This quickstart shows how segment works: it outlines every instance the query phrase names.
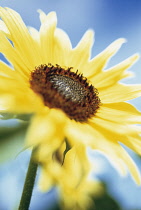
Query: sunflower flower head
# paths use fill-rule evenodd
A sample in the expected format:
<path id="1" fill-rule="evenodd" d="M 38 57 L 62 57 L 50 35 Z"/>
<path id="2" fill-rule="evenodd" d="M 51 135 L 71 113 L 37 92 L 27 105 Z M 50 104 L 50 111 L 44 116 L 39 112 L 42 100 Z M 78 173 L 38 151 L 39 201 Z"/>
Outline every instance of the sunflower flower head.
<path id="1" fill-rule="evenodd" d="M 126 85 L 119 81 L 131 75 L 127 70 L 140 58 L 138 54 L 133 55 L 120 63 L 108 69 L 104 69 L 110 59 L 120 48 L 126 40 L 122 38 L 115 41 L 111 44 L 102 52 L 95 57 L 91 59 L 91 50 L 93 43 L 93 30 L 88 30 L 74 49 L 72 46 L 69 37 L 65 32 L 57 27 L 57 18 L 55 12 L 51 12 L 47 15 L 40 10 L 39 13 L 41 24 L 39 31 L 31 27 L 27 28 L 19 14 L 11 9 L 0 7 L 0 51 L 8 61 L 8 65 L 0 60 L 0 110 L 1 114 L 32 114 L 29 128 L 27 133 L 25 145 L 28 147 L 37 145 L 38 149 L 35 159 L 42 164 L 42 173 L 40 183 L 42 190 L 46 190 L 55 185 L 60 185 L 59 189 L 64 198 L 63 204 L 71 209 L 77 198 L 79 202 L 78 206 L 82 209 L 81 204 L 87 204 L 89 194 L 87 185 L 89 185 L 88 176 L 90 170 L 89 163 L 85 154 L 86 147 L 90 147 L 94 150 L 98 150 L 105 154 L 121 174 L 124 175 L 129 171 L 137 184 L 141 184 L 141 179 L 140 174 L 136 166 L 121 144 L 125 145 L 137 153 L 141 155 L 141 139 L 140 135 L 141 113 L 132 105 L 126 102 L 127 101 L 141 96 L 141 84 Z M 69 147 L 67 149 L 66 142 Z"/>

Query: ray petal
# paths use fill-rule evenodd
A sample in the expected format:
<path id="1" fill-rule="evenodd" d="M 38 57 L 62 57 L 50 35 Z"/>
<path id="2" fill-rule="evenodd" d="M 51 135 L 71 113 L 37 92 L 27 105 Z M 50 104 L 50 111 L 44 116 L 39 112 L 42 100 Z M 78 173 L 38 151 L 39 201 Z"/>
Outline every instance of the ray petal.
<path id="1" fill-rule="evenodd" d="M 54 39 L 54 56 L 53 54 L 54 58 L 53 59 L 55 64 L 58 64 L 63 67 L 69 67 L 68 63 L 67 61 L 70 56 L 70 53 L 72 48 L 70 40 L 67 34 L 62 30 L 58 28 L 55 30 Z"/>
<path id="2" fill-rule="evenodd" d="M 16 71 L 11 68 L 9 67 L 11 66 L 9 66 L 3 62 L 1 60 L 0 63 L 0 76 L 3 76 L 11 78 L 18 80 L 22 80 L 23 82 L 23 79 Z"/>
<path id="3" fill-rule="evenodd" d="M 40 57 L 37 56 L 37 48 L 35 43 L 34 43 L 26 26 L 18 13 L 13 10 L 9 8 L 2 8 L 1 6 L 0 11 L 0 15 L 2 19 L 5 23 L 10 33 L 11 40 L 13 43 L 15 48 L 16 48 L 23 59 L 25 63 L 31 71 L 38 63 L 39 66 L 40 62 Z"/>
<path id="4" fill-rule="evenodd" d="M 0 30 L 3 31 L 8 37 L 10 34 L 10 33 L 5 23 L 3 22 L 5 21 L 0 20 Z"/>
<path id="5" fill-rule="evenodd" d="M 92 59 L 89 64 L 88 67 L 87 75 L 86 76 L 90 79 L 91 79 L 97 74 L 101 73 L 101 72 L 107 64 L 111 57 L 119 50 L 122 45 L 122 44 L 126 42 L 126 40 L 122 38 L 118 39 L 111 44 L 102 52 Z"/>
<path id="6" fill-rule="evenodd" d="M 1 39 L 0 46 L 0 52 L 2 52 L 5 56 L 8 61 L 13 65 L 14 69 L 20 73 L 25 80 L 28 78 L 29 73 L 29 69 L 24 62 L 23 58 L 21 57 L 19 53 L 11 44 L 2 32 L 0 30 L 0 41 Z"/>
<path id="7" fill-rule="evenodd" d="M 87 64 L 90 57 L 91 49 L 93 44 L 93 40 L 94 32 L 92 30 L 88 30 L 84 35 L 76 47 L 73 49 L 68 62 L 69 62 L 69 66 L 71 66 L 75 68 L 77 71 L 77 68 L 80 72 L 85 73 L 86 70 L 87 72 Z"/>
<path id="8" fill-rule="evenodd" d="M 123 123 L 131 124 L 137 124 L 141 123 L 141 112 L 140 112 L 132 105 L 128 103 L 124 102 L 118 102 L 120 103 L 115 103 L 103 104 L 98 111 L 97 116 L 103 119 L 109 120 L 115 122 L 120 122 L 121 124 L 121 118 Z"/>
<path id="9" fill-rule="evenodd" d="M 33 93 L 29 93 L 24 91 L 22 94 L 21 90 L 19 94 L 19 92 L 14 92 L 14 94 L 11 92 L 10 94 L 9 92 L 1 94 L 0 92 L 0 99 L 1 97 L 0 104 L 0 109 L 1 113 L 9 113 L 20 114 L 33 113 L 38 111 L 43 108 L 43 104 L 41 98 L 36 95 Z"/>
<path id="10" fill-rule="evenodd" d="M 127 173 L 127 168 L 128 168 L 132 176 L 136 182 L 137 184 L 141 184 L 141 176 L 137 167 L 131 158 L 118 142 L 114 141 L 113 142 L 114 132 L 113 134 L 109 134 L 108 132 L 103 130 L 97 123 L 93 124 L 89 124 L 91 125 L 95 133 L 99 132 L 102 130 L 101 136 L 97 141 L 92 143 L 92 148 L 102 152 L 109 160 L 113 165 L 118 170 L 121 175 L 126 175 Z M 111 130 L 114 130 L 111 125 Z"/>
<path id="11" fill-rule="evenodd" d="M 122 62 L 115 66 L 105 71 L 103 71 L 99 74 L 94 76 L 91 80 L 92 83 L 98 88 L 103 88 L 108 86 L 112 86 L 113 85 L 122 79 L 131 75 L 131 73 L 126 71 L 129 67 L 130 67 L 136 62 L 139 57 L 139 55 L 137 54 L 134 55 L 128 58 Z"/>
<path id="12" fill-rule="evenodd" d="M 141 96 L 141 85 L 139 84 L 128 85 L 118 84 L 118 83 L 114 85 L 106 88 L 101 88 L 97 89 L 99 90 L 99 96 L 101 100 L 102 103 L 114 103 L 126 101 L 136 98 L 140 96 Z"/>
<path id="13" fill-rule="evenodd" d="M 46 64 L 50 63 L 54 64 L 53 58 L 54 56 L 53 57 L 54 49 L 54 33 L 56 28 L 57 20 L 56 13 L 54 12 L 50 12 L 45 18 L 43 22 L 42 23 L 40 30 L 40 38 L 42 53 L 42 59 L 43 63 L 48 63 Z"/>
<path id="14" fill-rule="evenodd" d="M 34 115 L 27 134 L 26 143 L 27 146 L 31 146 L 36 145 L 40 143 L 45 143 L 51 150 L 51 147 L 49 147 L 49 144 L 53 146 L 53 148 L 57 149 L 64 139 L 63 126 L 64 128 L 65 121 L 65 117 L 63 113 L 61 111 L 57 110 L 49 110 L 46 106 L 45 108 L 35 115 Z M 60 143 L 58 140 L 58 139 L 61 141 Z"/>
<path id="15" fill-rule="evenodd" d="M 141 132 L 141 128 L 140 126 L 130 125 L 124 122 L 121 124 L 120 122 L 116 123 L 118 122 L 109 121 L 104 119 L 101 119 L 97 117 L 90 120 L 89 124 L 95 129 L 93 130 L 97 130 L 97 132 L 101 132 L 107 140 L 108 141 L 116 142 L 120 142 L 124 144 L 134 151 L 138 153 L 139 154 L 141 154 L 141 138 L 140 136 Z M 135 138 L 135 142 L 134 140 Z"/>

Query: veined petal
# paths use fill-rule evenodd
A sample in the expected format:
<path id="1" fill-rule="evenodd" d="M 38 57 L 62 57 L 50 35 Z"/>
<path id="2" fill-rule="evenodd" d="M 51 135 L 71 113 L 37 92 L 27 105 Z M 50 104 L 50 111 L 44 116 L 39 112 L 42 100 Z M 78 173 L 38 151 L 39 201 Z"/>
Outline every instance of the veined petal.
<path id="1" fill-rule="evenodd" d="M 93 118 L 89 119 L 89 123 L 91 123 L 91 122 L 95 124 L 93 125 L 98 125 L 102 128 L 100 129 L 105 129 L 110 131 L 111 129 L 109 128 L 113 128 L 111 132 L 117 133 L 118 136 L 119 134 L 119 138 L 121 137 L 122 139 L 123 135 L 126 135 L 127 132 L 129 136 L 131 134 L 134 132 L 135 132 L 134 127 L 133 125 L 127 124 L 126 124 L 125 120 L 124 123 L 121 124 L 118 120 L 118 122 L 114 121 L 110 121 L 110 120 L 103 119 L 97 116 L 96 116 Z M 116 141 L 120 141 L 120 139 L 116 139 L 118 140 Z M 117 138 L 117 136 L 115 137 Z M 114 137 L 113 138 L 114 140 Z"/>
<path id="2" fill-rule="evenodd" d="M 34 64 L 34 67 L 39 65 L 42 64 L 43 64 L 42 55 L 41 44 L 40 39 L 40 35 L 39 31 L 32 27 L 28 27 L 29 32 L 31 36 L 35 46 L 36 46 L 36 58 L 39 58 L 38 64 L 37 62 L 35 66 Z M 30 71 L 32 70 L 34 69 L 30 69 Z"/>
<path id="3" fill-rule="evenodd" d="M 141 183 L 141 175 L 136 165 L 129 155 L 128 154 L 123 148 L 122 149 L 121 147 L 122 151 L 123 152 L 119 151 L 119 155 L 121 155 L 121 160 L 122 158 L 123 162 L 124 160 L 129 170 L 132 175 L 132 176 L 137 184 L 140 185 Z"/>
<path id="4" fill-rule="evenodd" d="M 103 104 L 98 111 L 97 116 L 103 119 L 108 120 L 115 122 L 120 122 L 121 118 L 123 122 L 129 124 L 137 124 L 141 123 L 141 113 L 132 105 L 128 103 L 124 102 L 118 102 L 120 103 L 115 103 Z"/>
<path id="5" fill-rule="evenodd" d="M 126 40 L 122 38 L 120 39 L 119 39 L 115 41 L 111 44 L 102 52 L 92 59 L 89 64 L 87 69 L 88 69 L 87 75 L 86 75 L 89 79 L 93 79 L 93 78 L 95 75 L 100 73 L 104 68 L 110 59 L 120 48 L 122 44 L 126 42 Z"/>
<path id="6" fill-rule="evenodd" d="M 0 53 L 1 51 L 13 66 L 16 71 L 20 73 L 25 80 L 26 80 L 28 76 L 28 72 L 29 70 L 25 63 L 24 63 L 23 59 L 20 55 L 19 53 L 11 44 L 2 32 L 0 30 L 0 41 L 1 39 L 0 46 Z"/>
<path id="7" fill-rule="evenodd" d="M 83 135 L 80 135 L 81 141 L 82 141 L 88 145 L 86 146 L 91 146 L 91 148 L 95 149 L 104 153 L 116 168 L 119 172 L 122 175 L 126 175 L 127 171 L 126 164 L 137 184 L 141 183 L 140 175 L 138 170 L 136 166 L 129 156 L 123 149 L 120 145 L 117 144 L 118 139 L 125 142 L 128 142 L 124 145 L 130 146 L 130 148 L 137 152 L 141 151 L 141 141 L 138 150 L 135 150 L 135 145 L 139 145 L 139 138 L 136 133 L 135 130 L 133 135 L 137 137 L 136 141 L 138 142 L 133 141 L 132 135 L 130 139 L 130 135 L 128 131 L 127 132 L 123 130 L 124 132 L 129 134 L 122 134 L 124 135 L 119 134 L 119 130 L 117 130 L 118 126 L 115 125 L 116 129 L 114 128 L 112 124 L 109 124 L 106 131 L 105 128 L 107 124 L 108 126 L 108 122 L 103 123 L 101 120 L 99 123 L 95 120 L 96 118 L 93 119 L 94 124 L 88 123 L 91 127 L 86 126 L 85 129 L 87 130 L 85 130 L 81 127 L 85 125 L 80 125 L 81 129 L 80 130 L 82 131 L 79 131 L 78 125 L 76 129 L 74 126 L 74 132 L 71 133 L 73 134 L 68 136 L 71 138 L 71 141 L 79 141 L 79 138 L 77 132 L 79 132 Z M 123 129 L 127 128 L 125 126 Z M 131 128 L 128 129 L 131 130 Z"/>
<path id="8" fill-rule="evenodd" d="M 91 50 L 93 43 L 94 32 L 92 30 L 88 30 L 84 35 L 78 44 L 72 51 L 69 58 L 68 63 L 69 61 L 68 66 L 72 66 L 73 67 L 77 70 L 77 69 L 81 71 L 82 73 L 86 73 L 84 72 L 87 71 L 87 63 L 90 57 Z"/>
<path id="9" fill-rule="evenodd" d="M 102 133 L 104 136 L 104 138 L 116 143 L 116 142 L 120 142 L 124 144 L 134 151 L 138 153 L 139 154 L 141 154 L 141 135 L 140 137 L 141 131 L 141 126 L 129 125 L 125 123 L 122 124 L 106 120 L 101 119 L 97 117 L 90 120 L 89 125 L 91 125 L 97 133 L 102 131 Z M 103 137 L 99 138 L 102 139 L 102 138 Z M 94 141 L 93 142 L 94 144 Z"/>
<path id="10" fill-rule="evenodd" d="M 103 71 L 99 74 L 94 76 L 91 80 L 91 81 L 94 85 L 95 86 L 98 88 L 104 88 L 108 86 L 112 86 L 113 85 L 122 79 L 131 75 L 131 73 L 126 71 L 124 70 L 126 70 L 130 67 L 136 62 L 139 57 L 139 55 L 137 54 L 134 55 L 128 58 L 122 62 L 115 66 L 105 71 Z"/>
<path id="11" fill-rule="evenodd" d="M 67 59 L 64 59 L 65 57 L 69 57 L 70 56 L 70 52 L 72 48 L 70 40 L 67 34 L 62 30 L 58 28 L 55 30 L 54 39 L 54 57 L 53 59 L 55 64 L 57 64 L 61 66 L 68 67 Z"/>
<path id="12" fill-rule="evenodd" d="M 48 63 L 46 64 L 50 63 L 54 64 L 54 59 L 53 61 L 54 55 L 53 57 L 54 49 L 54 33 L 56 28 L 57 20 L 56 13 L 54 12 L 50 12 L 45 18 L 41 26 L 40 31 L 40 37 L 42 53 L 41 56 L 42 54 L 42 59 L 43 63 Z"/>
<path id="13" fill-rule="evenodd" d="M 90 124 L 90 127 L 91 125 L 95 135 L 96 133 L 100 136 L 98 137 L 96 142 L 94 141 L 92 142 L 91 147 L 94 149 L 96 149 L 103 152 L 104 154 L 116 168 L 122 176 L 127 174 L 127 170 L 126 166 L 127 166 L 132 176 L 136 182 L 136 183 L 140 185 L 141 183 L 141 176 L 135 164 L 127 153 L 122 147 L 122 146 L 117 143 L 117 140 L 115 143 L 114 139 L 116 134 L 114 134 L 113 129 L 115 132 L 115 129 L 111 126 L 109 130 L 107 131 L 97 124 L 97 122 L 93 124 Z M 107 142 L 107 137 L 110 140 L 108 141 Z M 105 126 L 101 124 L 104 128 Z M 111 132 L 113 133 L 110 133 Z M 124 136 L 125 138 L 125 135 Z"/>
<path id="14" fill-rule="evenodd" d="M 137 133 L 133 133 L 135 134 L 129 136 L 129 137 L 121 139 L 121 141 L 119 142 L 121 142 L 129 148 L 131 149 L 138 154 L 141 155 L 141 150 L 140 152 L 141 148 L 141 137 L 138 133 L 138 136 Z M 140 133 L 141 135 L 141 132 Z"/>
<path id="15" fill-rule="evenodd" d="M 40 45 L 40 35 L 38 30 L 37 30 L 33 27 L 28 27 L 28 29 L 33 39 L 37 44 L 38 42 L 39 47 Z"/>
<path id="16" fill-rule="evenodd" d="M 9 8 L 5 8 L 5 9 L 1 7 L 0 10 L 0 15 L 2 19 L 5 23 L 9 31 L 11 36 L 11 40 L 13 43 L 15 48 L 17 49 L 25 63 L 28 67 L 29 70 L 32 70 L 33 68 L 41 63 L 40 57 L 36 56 L 38 55 L 36 46 L 32 39 L 32 38 L 29 33 L 27 28 L 21 18 L 19 14 L 13 10 Z"/>
<path id="17" fill-rule="evenodd" d="M 20 76 L 15 70 L 11 68 L 6 64 L 4 62 L 0 61 L 0 76 L 4 76 L 10 78 L 18 80 L 22 80 L 23 82 L 23 78 L 21 77 Z"/>
<path id="18" fill-rule="evenodd" d="M 116 144 L 112 144 L 108 146 L 110 147 L 108 148 L 110 149 L 106 148 L 104 153 L 108 158 L 109 160 L 115 167 L 119 171 L 121 175 L 125 176 L 127 173 L 128 171 L 128 169 L 136 183 L 139 185 L 141 184 L 141 176 L 137 167 L 131 158 L 128 154 L 120 145 Z M 114 150 L 114 154 L 113 152 Z"/>
<path id="19" fill-rule="evenodd" d="M 114 103 L 126 101 L 136 98 L 140 96 L 141 96 L 141 85 L 135 84 L 131 85 L 119 84 L 118 83 L 112 86 L 110 86 L 106 88 L 101 88 L 97 89 L 99 90 L 99 96 L 101 100 L 102 103 Z"/>

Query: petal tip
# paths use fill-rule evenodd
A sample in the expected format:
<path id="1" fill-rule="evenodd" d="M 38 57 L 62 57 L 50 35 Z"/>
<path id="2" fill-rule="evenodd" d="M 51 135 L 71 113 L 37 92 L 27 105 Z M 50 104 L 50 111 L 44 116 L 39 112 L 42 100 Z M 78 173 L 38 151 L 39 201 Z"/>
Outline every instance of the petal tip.
<path id="1" fill-rule="evenodd" d="M 130 57 L 129 56 L 128 62 L 130 66 L 134 64 L 136 62 L 137 62 L 140 57 L 141 56 L 137 53 L 135 54 Z"/>
<path id="2" fill-rule="evenodd" d="M 140 54 L 139 53 L 135 53 L 137 54 L 133 55 L 134 60 L 136 61 L 140 58 Z"/>
<path id="3" fill-rule="evenodd" d="M 41 23 L 43 23 L 47 20 L 49 19 L 53 19 L 57 20 L 57 16 L 55 11 L 52 11 L 47 14 L 40 9 L 37 10 L 38 14 L 39 12 L 39 16 Z"/>
<path id="4" fill-rule="evenodd" d="M 87 33 L 88 35 L 93 37 L 95 33 L 93 29 L 89 29 L 86 31 L 86 35 Z"/>
<path id="5" fill-rule="evenodd" d="M 116 40 L 107 47 L 109 48 L 107 48 L 110 53 L 110 54 L 114 54 L 121 48 L 122 44 L 126 43 L 128 41 L 124 38 L 120 38 Z"/>
<path id="6" fill-rule="evenodd" d="M 119 48 L 120 46 L 121 48 L 121 45 L 127 42 L 127 39 L 123 38 L 118 38 L 120 39 L 115 40 L 115 42 L 113 42 L 114 45 Z"/>

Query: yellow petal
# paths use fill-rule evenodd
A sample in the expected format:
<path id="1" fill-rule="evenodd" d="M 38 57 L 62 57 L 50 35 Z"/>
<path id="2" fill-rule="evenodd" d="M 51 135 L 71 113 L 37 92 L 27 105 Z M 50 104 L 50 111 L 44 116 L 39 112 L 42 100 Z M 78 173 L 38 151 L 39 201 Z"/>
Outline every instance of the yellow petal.
<path id="1" fill-rule="evenodd" d="M 71 49 L 72 49 L 71 43 L 69 38 L 67 34 L 62 30 L 57 28 L 55 31 L 54 38 L 54 54 L 53 56 L 54 64 L 57 64 L 61 66 L 67 68 L 65 67 L 70 67 L 67 60 L 69 59 L 65 59 L 66 57 L 69 58 Z"/>
<path id="2" fill-rule="evenodd" d="M 86 76 L 90 79 L 92 79 L 94 76 L 95 75 L 100 73 L 104 68 L 109 60 L 120 48 L 122 44 L 126 42 L 126 40 L 121 38 L 122 39 L 119 39 L 115 41 L 111 44 L 102 52 L 95 57 L 91 60 L 87 69 L 88 69 L 88 72 Z"/>
<path id="3" fill-rule="evenodd" d="M 11 68 L 6 64 L 4 62 L 0 61 L 0 76 L 4 76 L 10 78 L 12 78 L 18 80 L 22 80 L 23 82 L 23 78 L 21 77 L 20 76 L 16 71 Z"/>
<path id="4" fill-rule="evenodd" d="M 34 41 L 40 45 L 40 35 L 38 30 L 37 30 L 33 27 L 28 27 L 28 29 Z"/>
<path id="5" fill-rule="evenodd" d="M 71 145 L 75 145 L 79 143 L 82 143 L 88 146 L 90 146 L 90 144 L 93 140 L 95 138 L 89 127 L 90 126 L 86 123 L 84 123 L 84 124 L 73 121 L 68 122 L 65 128 L 65 134 L 69 140 L 69 142 Z"/>
<path id="6" fill-rule="evenodd" d="M 42 99 L 31 90 L 25 82 L 21 79 L 23 78 L 19 76 L 17 72 L 13 70 L 5 64 L 2 61 L 0 64 L 1 72 L 4 74 L 0 76 L 0 93 L 1 97 L 0 104 L 0 108 L 1 112 L 21 113 L 32 113 L 42 108 L 43 107 L 43 103 Z"/>
<path id="7" fill-rule="evenodd" d="M 4 76 L 0 76 L 0 94 L 9 93 L 18 93 L 22 95 L 22 92 L 24 95 L 24 92 L 29 90 L 29 89 L 25 84 L 23 81 L 19 80 L 17 80 L 15 76 L 15 78 L 9 78 Z"/>
<path id="8" fill-rule="evenodd" d="M 29 73 L 28 74 L 29 70 L 28 67 L 27 67 L 25 62 L 24 64 L 24 61 L 22 57 L 21 57 L 19 53 L 10 43 L 3 33 L 0 30 L 0 41 L 1 39 L 0 46 L 0 52 L 2 52 L 10 63 L 11 63 L 16 71 L 21 74 L 22 77 L 26 80 L 28 79 Z"/>
<path id="9" fill-rule="evenodd" d="M 83 172 L 83 168 L 79 161 L 75 148 L 73 148 L 67 152 L 65 159 L 64 165 L 66 172 L 63 177 L 62 176 L 64 182 L 68 182 L 67 183 L 63 183 L 66 185 L 71 188 L 76 188 L 79 182 L 81 181 Z M 68 177 L 65 177 L 65 174 L 68 174 Z M 74 171 L 76 171 L 75 176 L 74 175 Z M 68 181 L 69 179 L 69 183 Z"/>
<path id="10" fill-rule="evenodd" d="M 104 88 L 99 88 L 99 96 L 101 100 L 102 103 L 114 103 L 126 101 L 136 98 L 140 96 L 141 96 L 141 85 L 135 84 L 131 85 L 119 84 L 118 83 L 116 84 L 115 85 Z"/>
<path id="11" fill-rule="evenodd" d="M 99 125 L 101 128 L 102 129 L 106 130 L 104 129 L 106 129 L 114 133 L 119 135 L 120 138 L 120 134 L 122 139 L 122 135 L 126 135 L 126 134 L 130 135 L 131 133 L 136 132 L 136 128 L 135 130 L 134 125 L 130 124 L 126 124 L 128 123 L 124 122 L 124 119 L 122 122 L 116 121 L 112 121 L 105 119 L 101 119 L 100 117 L 96 116 L 94 117 L 90 119 L 89 118 L 89 123 L 91 123 L 91 122 L 95 124 L 95 125 Z M 119 139 L 116 140 L 120 141 Z M 121 119 L 122 121 L 122 118 Z M 113 138 L 114 140 L 114 137 Z"/>
<path id="12" fill-rule="evenodd" d="M 9 8 L 2 8 L 1 6 L 0 11 L 0 15 L 2 19 L 5 23 L 10 33 L 12 42 L 13 42 L 14 46 L 19 53 L 29 70 L 32 70 L 33 68 L 41 63 L 40 57 L 38 57 L 38 53 L 36 45 L 33 41 L 32 38 L 29 33 L 27 28 L 21 18 L 19 14 L 13 10 Z"/>
<path id="13" fill-rule="evenodd" d="M 30 90 L 28 91 L 22 91 L 24 92 L 18 91 L 13 94 L 12 90 L 10 93 L 10 91 L 2 94 L 0 94 L 0 111 L 4 113 L 6 112 L 11 113 L 19 114 L 32 113 L 36 112 L 43 108 L 43 104 L 42 100 L 39 96 L 35 94 L 31 91 Z"/>
<path id="14" fill-rule="evenodd" d="M 41 52 L 42 54 L 41 49 L 40 39 L 40 35 L 39 31 L 32 27 L 28 27 L 28 29 L 30 33 L 34 43 L 35 46 L 36 44 L 36 50 L 37 48 L 36 53 L 37 53 L 36 57 L 39 58 L 41 59 L 38 61 L 38 66 L 39 64 L 43 64 L 43 62 L 41 56 Z"/>
<path id="15" fill-rule="evenodd" d="M 10 35 L 8 28 L 7 28 L 5 23 L 1 20 L 0 21 L 0 30 L 4 32 L 5 34 Z"/>
<path id="16" fill-rule="evenodd" d="M 112 164 L 120 174 L 121 176 L 126 175 L 127 172 L 126 163 L 124 163 L 124 162 L 117 153 L 117 144 L 114 142 L 110 141 L 111 139 L 106 136 L 103 135 L 103 133 L 100 134 L 98 139 L 98 134 L 99 130 L 95 130 L 99 127 L 95 127 L 95 129 L 94 133 L 96 133 L 97 139 L 97 144 L 96 141 L 93 141 L 91 144 L 91 148 L 93 148 L 95 152 L 95 150 L 96 150 L 101 153 L 105 155 Z"/>
<path id="17" fill-rule="evenodd" d="M 91 50 L 93 43 L 93 38 L 94 34 L 92 30 L 88 30 L 84 35 L 76 47 L 76 48 L 73 49 L 69 58 L 68 63 L 69 61 L 69 66 L 70 66 L 74 67 L 77 71 L 77 68 L 81 73 L 85 73 L 83 72 L 87 71 L 87 63 L 90 57 Z"/>
<path id="18" fill-rule="evenodd" d="M 38 184 L 39 189 L 43 192 L 48 191 L 52 188 L 54 184 L 53 181 L 52 177 L 50 175 L 49 177 L 48 170 L 47 172 L 43 166 L 41 169 L 41 171 Z"/>
<path id="19" fill-rule="evenodd" d="M 137 124 L 141 123 L 141 112 L 140 112 L 132 105 L 128 103 L 124 102 L 118 102 L 120 103 L 115 103 L 103 104 L 100 108 L 97 113 L 97 116 L 103 119 L 119 123 L 121 123 L 121 120 L 125 125 L 125 123 L 130 124 Z"/>
<path id="20" fill-rule="evenodd" d="M 135 164 L 127 153 L 122 147 L 122 146 L 118 144 L 118 141 L 117 134 L 113 132 L 117 132 L 118 131 L 113 128 L 115 127 L 109 126 L 111 128 L 107 130 L 105 130 L 105 126 L 101 124 L 99 126 L 97 122 L 89 125 L 92 126 L 94 132 L 93 135 L 96 133 L 97 134 L 99 134 L 99 138 L 97 138 L 97 141 L 93 141 L 91 144 L 92 148 L 102 152 L 110 161 L 116 168 L 122 176 L 127 174 L 127 170 L 126 165 L 128 168 L 132 176 L 135 180 L 137 184 L 141 184 L 141 179 L 140 174 Z M 123 136 L 119 135 L 119 138 Z M 125 134 L 124 137 L 126 137 Z M 117 139 L 116 140 L 116 141 L 113 140 Z M 106 123 L 105 124 L 106 126 Z M 102 126 L 104 127 L 101 127 Z"/>
<path id="21" fill-rule="evenodd" d="M 40 31 L 41 51 L 42 49 L 42 59 L 43 63 L 48 63 L 46 64 L 50 63 L 54 64 L 53 56 L 54 50 L 54 34 L 57 22 L 57 20 L 56 13 L 54 12 L 50 12 L 45 18 L 41 26 Z"/>
<path id="22" fill-rule="evenodd" d="M 129 139 L 124 138 L 122 141 L 123 144 L 130 148 L 135 152 L 140 155 L 141 155 L 141 137 L 139 134 L 137 137 L 137 134 L 135 134 L 129 137 L 127 138 Z"/>
<path id="23" fill-rule="evenodd" d="M 124 149 L 122 148 L 123 149 L 122 153 L 120 152 L 122 154 L 123 154 L 121 157 L 123 161 L 125 161 L 128 168 L 133 178 L 138 185 L 141 185 L 141 175 L 139 171 L 139 170 L 136 165 L 132 159 Z"/>
<path id="24" fill-rule="evenodd" d="M 74 173 L 76 167 L 78 171 L 78 167 L 75 166 L 78 164 L 80 164 L 79 161 L 81 162 L 82 161 L 83 168 L 81 165 L 82 168 L 80 170 L 79 175 L 80 173 L 82 177 L 82 170 L 84 170 L 83 172 L 84 174 L 84 171 L 89 171 L 90 167 L 89 168 L 89 164 L 86 153 L 86 147 L 81 143 L 76 145 L 72 149 L 68 151 L 65 157 L 64 163 L 63 165 L 66 170 L 70 172 L 68 173 Z M 78 157 L 78 161 L 77 159 Z"/>
<path id="25" fill-rule="evenodd" d="M 46 20 L 47 16 L 41 9 L 40 9 L 38 9 L 37 11 L 39 14 L 39 18 L 42 25 Z"/>
<path id="26" fill-rule="evenodd" d="M 46 144 L 49 148 L 49 144 L 53 144 L 55 148 L 55 150 L 58 145 L 58 143 L 55 147 L 55 145 L 59 138 L 60 143 L 59 144 L 64 140 L 64 133 L 63 131 L 66 120 L 65 121 L 66 117 L 61 111 L 52 109 L 50 111 L 46 106 L 45 108 L 35 115 L 34 115 L 32 120 L 27 134 L 26 143 L 27 146 L 38 145 L 36 144 L 46 143 Z M 55 140 L 56 137 L 56 142 Z"/>
<path id="27" fill-rule="evenodd" d="M 97 129 L 97 131 L 103 133 L 108 142 L 109 141 L 111 140 L 115 142 L 121 142 L 123 143 L 134 151 L 138 153 L 139 154 L 141 154 L 141 135 L 140 137 L 141 131 L 141 127 L 126 123 L 126 122 L 121 118 L 119 122 L 118 121 L 116 122 L 104 119 L 101 119 L 97 117 L 94 118 L 89 121 L 90 125 L 91 123 L 92 122 L 94 130 Z M 98 125 L 98 129 L 97 127 Z M 95 133 L 94 135 L 96 135 Z"/>
<path id="28" fill-rule="evenodd" d="M 126 77 L 131 75 L 132 74 L 126 71 L 125 73 L 125 70 L 132 66 L 137 60 L 140 57 L 138 56 L 140 55 L 136 54 L 132 56 L 115 66 L 105 71 L 103 71 L 99 74 L 94 76 L 91 80 L 91 81 L 94 85 L 95 86 L 98 88 L 104 88 L 108 86 L 111 86 L 118 82 L 120 80 Z"/>

